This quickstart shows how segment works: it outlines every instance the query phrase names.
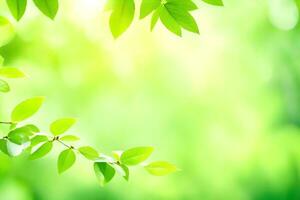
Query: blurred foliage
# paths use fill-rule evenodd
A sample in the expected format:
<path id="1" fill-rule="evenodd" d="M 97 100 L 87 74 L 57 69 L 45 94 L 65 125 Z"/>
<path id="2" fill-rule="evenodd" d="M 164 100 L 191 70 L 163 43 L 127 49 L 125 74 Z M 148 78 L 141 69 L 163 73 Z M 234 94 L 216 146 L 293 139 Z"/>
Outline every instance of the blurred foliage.
<path id="1" fill-rule="evenodd" d="M 149 178 L 137 169 L 129 184 L 120 180 L 113 181 L 111 185 L 103 189 L 97 187 L 88 163 L 81 161 L 70 171 L 60 177 L 55 173 L 55 158 L 33 162 L 29 162 L 22 157 L 10 160 L 1 153 L 0 158 L 0 196 L 4 199 L 54 199 L 58 200 L 91 199 L 186 199 L 225 200 L 229 199 L 246 200 L 282 200 L 299 199 L 300 137 L 299 133 L 300 117 L 300 74 L 298 61 L 300 40 L 299 13 L 294 0 L 260 0 L 246 1 L 230 0 L 224 1 L 225 8 L 219 9 L 213 8 L 201 3 L 196 3 L 203 9 L 195 12 L 195 17 L 200 25 L 201 36 L 187 35 L 183 38 L 178 38 L 167 33 L 159 23 L 155 32 L 149 33 L 146 23 L 133 22 L 132 27 L 123 37 L 114 42 L 106 26 L 109 16 L 105 13 L 99 12 L 104 4 L 97 0 L 65 0 L 60 7 L 65 12 L 59 12 L 55 21 L 51 22 L 29 7 L 33 11 L 25 14 L 27 19 L 14 24 L 17 34 L 12 43 L 1 48 L 0 52 L 6 59 L 5 64 L 20 67 L 32 76 L 26 81 L 15 81 L 12 85 L 13 93 L 1 97 L 0 116 L 6 119 L 6 114 L 19 100 L 32 96 L 39 95 L 48 96 L 44 111 L 38 114 L 37 119 L 53 119 L 59 116 L 74 116 L 80 119 L 78 130 L 90 144 L 105 152 L 138 145 L 146 141 L 150 145 L 156 146 L 161 153 L 161 158 L 167 157 L 183 169 L 180 173 L 161 179 Z M 8 11 L 5 3 L 0 3 L 0 10 L 8 17 Z"/>

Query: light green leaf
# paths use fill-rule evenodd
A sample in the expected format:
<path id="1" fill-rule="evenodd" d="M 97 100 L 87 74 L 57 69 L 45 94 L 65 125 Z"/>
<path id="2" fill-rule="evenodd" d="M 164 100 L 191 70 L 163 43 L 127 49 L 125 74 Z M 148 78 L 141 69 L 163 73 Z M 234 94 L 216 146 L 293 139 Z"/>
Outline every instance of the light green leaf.
<path id="1" fill-rule="evenodd" d="M 48 137 L 44 135 L 38 135 L 34 136 L 31 140 L 31 145 L 32 147 L 38 145 L 36 144 L 40 144 L 40 143 L 48 141 Z"/>
<path id="2" fill-rule="evenodd" d="M 13 130 L 12 129 L 10 133 L 19 134 L 17 133 L 23 134 L 27 136 L 31 136 L 36 133 L 40 132 L 38 128 L 38 127 L 35 126 L 35 125 L 29 124 L 31 125 L 26 125 L 19 128 L 17 128 Z"/>
<path id="3" fill-rule="evenodd" d="M 4 139 L 0 139 L 0 150 L 5 154 L 9 156 L 10 156 L 8 152 L 7 145 L 7 141 Z"/>
<path id="4" fill-rule="evenodd" d="M 138 147 L 134 148 L 124 151 L 122 155 L 121 154 L 121 159 L 120 159 L 122 164 L 131 166 L 132 165 L 137 165 L 145 161 L 152 153 L 154 149 L 152 148 L 154 147 Z"/>
<path id="5" fill-rule="evenodd" d="M 0 47 L 5 45 L 13 38 L 14 34 L 14 29 L 11 23 L 5 18 L 0 16 L 0 36 L 1 34 L 0 41 Z"/>
<path id="6" fill-rule="evenodd" d="M 23 121 L 34 115 L 40 108 L 42 104 L 44 101 L 44 97 L 33 97 L 35 98 L 28 99 L 22 102 L 16 106 L 12 112 L 11 117 L 12 122 L 16 122 L 15 123 Z"/>
<path id="7" fill-rule="evenodd" d="M 1 77 L 10 78 L 23 78 L 27 76 L 23 73 L 23 72 L 16 68 L 10 67 L 1 67 L 0 70 L 0 75 Z"/>
<path id="8" fill-rule="evenodd" d="M 27 133 L 20 129 L 18 129 L 11 131 L 8 135 L 8 139 L 12 142 L 19 145 L 23 144 L 29 141 L 30 140 L 28 135 L 27 134 Z"/>
<path id="9" fill-rule="evenodd" d="M 59 5 L 58 2 L 58 0 L 33 0 L 36 6 L 42 13 L 52 19 L 54 19 L 57 13 Z"/>
<path id="10" fill-rule="evenodd" d="M 81 147 L 78 149 L 80 153 L 88 159 L 93 160 L 97 159 L 99 157 L 99 153 L 94 149 L 93 148 L 88 146 L 83 146 L 85 147 Z"/>
<path id="11" fill-rule="evenodd" d="M 169 5 L 177 6 L 178 8 L 188 11 L 192 11 L 198 9 L 197 5 L 193 2 L 190 0 L 168 0 L 167 3 Z"/>
<path id="12" fill-rule="evenodd" d="M 198 27 L 196 22 L 191 14 L 189 14 L 189 12 L 181 8 L 180 5 L 172 4 L 167 3 L 165 6 L 171 16 L 175 19 L 178 24 L 187 30 L 195 33 L 199 33 Z"/>
<path id="13" fill-rule="evenodd" d="M 118 0 L 107 0 L 107 1 L 104 7 L 104 11 L 108 11 L 113 10 L 116 6 L 118 2 Z"/>
<path id="14" fill-rule="evenodd" d="M 59 119 L 53 122 L 50 126 L 50 130 L 52 134 L 56 136 L 59 135 L 60 135 L 66 132 L 67 131 L 75 124 L 76 120 L 73 118 L 62 118 L 64 119 Z"/>
<path id="15" fill-rule="evenodd" d="M 161 0 L 143 0 L 141 4 L 140 13 L 140 19 L 142 19 L 148 15 L 156 9 L 161 5 Z"/>
<path id="16" fill-rule="evenodd" d="M 17 21 L 19 21 L 21 19 L 25 12 L 27 3 L 27 0 L 6 0 L 6 2 L 12 14 Z"/>
<path id="17" fill-rule="evenodd" d="M 1 92 L 5 93 L 10 91 L 10 88 L 7 82 L 3 80 L 0 79 L 0 92 Z"/>
<path id="18" fill-rule="evenodd" d="M 123 177 L 124 179 L 128 181 L 129 179 L 129 169 L 126 165 L 120 164 L 120 166 L 123 170 L 125 174 Z"/>
<path id="19" fill-rule="evenodd" d="M 41 146 L 34 152 L 29 156 L 29 159 L 32 160 L 38 159 L 43 157 L 48 154 L 51 150 L 53 146 L 53 145 L 52 141 L 49 141 L 45 143 Z"/>
<path id="20" fill-rule="evenodd" d="M 166 7 L 164 5 L 160 10 L 160 18 L 165 27 L 170 31 L 179 36 L 181 36 L 182 35 L 181 28 L 179 24 L 170 13 Z"/>
<path id="21" fill-rule="evenodd" d="M 111 181 L 115 174 L 115 169 L 107 163 L 103 162 L 95 162 L 94 165 L 94 171 L 97 178 L 101 186 L 103 186 L 110 181 Z"/>
<path id="22" fill-rule="evenodd" d="M 219 6 L 223 6 L 223 4 L 222 0 L 202 0 L 205 2 L 209 4 Z"/>
<path id="23" fill-rule="evenodd" d="M 71 142 L 80 140 L 80 138 L 76 136 L 72 135 L 65 135 L 67 136 L 63 136 L 59 139 L 62 141 L 66 141 Z"/>
<path id="24" fill-rule="evenodd" d="M 58 161 L 58 165 L 57 163 L 58 169 L 59 174 L 60 174 L 69 169 L 74 164 L 76 160 L 76 156 L 73 150 L 72 149 L 69 149 L 62 151 L 59 156 Z"/>
<path id="25" fill-rule="evenodd" d="M 118 38 L 122 33 L 126 31 L 132 22 L 134 17 L 135 7 L 134 0 L 120 0 L 114 5 L 112 13 L 110 17 L 110 28 L 114 38 Z"/>
<path id="26" fill-rule="evenodd" d="M 151 174 L 157 176 L 163 176 L 174 172 L 177 171 L 177 167 L 174 165 L 164 161 L 158 161 L 156 162 L 150 163 L 149 165 L 145 166 L 145 169 Z"/>
<path id="27" fill-rule="evenodd" d="M 156 9 L 153 14 L 151 20 L 151 28 L 150 26 L 151 31 L 152 31 L 157 23 L 158 20 L 160 16 L 160 10 L 163 8 L 161 7 L 160 7 Z"/>

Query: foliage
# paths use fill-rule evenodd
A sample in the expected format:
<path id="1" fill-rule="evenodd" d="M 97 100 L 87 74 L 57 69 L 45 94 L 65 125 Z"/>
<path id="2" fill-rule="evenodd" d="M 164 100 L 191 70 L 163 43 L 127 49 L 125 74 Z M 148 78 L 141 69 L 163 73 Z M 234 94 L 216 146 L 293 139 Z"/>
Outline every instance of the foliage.
<path id="1" fill-rule="evenodd" d="M 198 34 L 199 34 L 199 28 L 194 18 L 189 12 L 199 9 L 198 8 L 194 1 L 197 0 L 142 0 L 140 8 L 140 19 L 143 19 L 151 14 L 151 30 L 153 30 L 159 19 L 167 29 L 178 36 L 182 36 L 182 29 Z M 111 11 L 109 22 L 111 32 L 115 39 L 117 38 L 126 31 L 134 20 L 137 0 L 107 0 L 105 11 Z M 43 14 L 52 19 L 54 19 L 57 13 L 59 6 L 58 0 L 33 0 L 35 5 Z M 25 13 L 27 4 L 27 0 L 6 0 L 9 9 L 14 18 L 19 21 Z M 222 0 L 204 0 L 202 1 L 212 5 L 223 6 Z"/>

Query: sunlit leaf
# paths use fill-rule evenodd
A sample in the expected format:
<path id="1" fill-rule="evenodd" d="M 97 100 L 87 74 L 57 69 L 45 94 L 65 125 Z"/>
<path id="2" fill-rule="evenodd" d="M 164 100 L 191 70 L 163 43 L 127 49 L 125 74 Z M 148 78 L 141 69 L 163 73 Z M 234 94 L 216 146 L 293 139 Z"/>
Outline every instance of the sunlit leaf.
<path id="1" fill-rule="evenodd" d="M 54 19 L 57 13 L 59 5 L 58 2 L 58 0 L 33 0 L 37 8 L 45 15 L 52 19 Z"/>
<path id="2" fill-rule="evenodd" d="M 57 164 L 58 168 L 58 172 L 61 173 L 62 173 L 70 168 L 74 164 L 76 160 L 76 156 L 73 150 L 72 149 L 69 149 L 62 151 L 59 156 Z"/>
<path id="3" fill-rule="evenodd" d="M 179 36 L 183 35 L 182 34 L 181 27 L 179 24 L 170 13 L 168 9 L 164 6 L 160 8 L 160 19 L 161 21 L 168 30 Z"/>
<path id="4" fill-rule="evenodd" d="M 161 7 L 160 7 L 156 9 L 153 14 L 151 20 L 151 28 L 150 26 L 151 31 L 152 31 L 157 23 L 160 16 L 160 10 L 163 8 Z"/>
<path id="5" fill-rule="evenodd" d="M 75 124 L 76 120 L 73 118 L 62 118 L 64 119 L 59 119 L 53 122 L 50 126 L 50 130 L 52 134 L 56 136 L 59 135 L 60 135 L 66 132 L 67 131 Z"/>
<path id="6" fill-rule="evenodd" d="M 16 68 L 10 67 L 1 67 L 0 70 L 0 77 L 11 78 L 22 78 L 26 76 L 23 72 Z"/>
<path id="7" fill-rule="evenodd" d="M 8 135 L 8 139 L 12 142 L 16 144 L 19 144 L 20 145 L 29 141 L 30 140 L 27 132 L 25 129 L 18 129 L 11 131 Z"/>
<path id="8" fill-rule="evenodd" d="M 144 167 L 150 174 L 157 176 L 163 176 L 174 172 L 177 171 L 177 167 L 174 165 L 170 163 L 163 161 L 156 161 L 151 163 Z"/>
<path id="9" fill-rule="evenodd" d="M 140 11 L 140 19 L 144 18 L 145 17 L 155 10 L 156 9 L 161 5 L 161 0 L 143 0 L 141 4 Z"/>
<path id="10" fill-rule="evenodd" d="M 36 144 L 40 144 L 40 143 L 48 141 L 48 137 L 44 135 L 38 135 L 34 136 L 31 140 L 31 145 L 32 147 L 38 145 Z"/>
<path id="11" fill-rule="evenodd" d="M 154 147 L 137 147 L 135 148 L 134 148 L 124 151 L 122 155 L 121 154 L 121 159 L 120 159 L 122 164 L 129 165 L 137 165 L 145 161 L 152 153 L 154 149 L 152 148 Z"/>
<path id="12" fill-rule="evenodd" d="M 103 162 L 95 162 L 94 165 L 94 171 L 97 178 L 101 186 L 103 186 L 110 181 L 111 181 L 115 174 L 115 170 L 112 166 L 107 163 Z"/>
<path id="13" fill-rule="evenodd" d="M 99 153 L 94 149 L 93 148 L 88 146 L 83 146 L 85 147 L 81 147 L 78 149 L 80 153 L 88 159 L 93 160 L 97 159 L 99 157 Z"/>
<path id="14" fill-rule="evenodd" d="M 52 141 L 49 141 L 47 142 L 42 145 L 34 152 L 29 156 L 29 159 L 33 160 L 41 158 L 48 154 L 51 150 L 53 146 L 53 145 Z"/>
<path id="15" fill-rule="evenodd" d="M 209 4 L 219 6 L 223 6 L 223 1 L 221 0 L 202 0 L 205 2 Z"/>
<path id="16" fill-rule="evenodd" d="M 39 110 L 41 106 L 44 101 L 44 97 L 33 97 L 35 98 L 28 99 L 22 102 L 16 106 L 12 112 L 11 117 L 12 122 L 20 122 L 25 120 L 32 116 Z"/>
<path id="17" fill-rule="evenodd" d="M 6 0 L 8 6 L 12 14 L 17 21 L 19 21 L 21 19 L 25 12 L 27 3 L 27 0 Z"/>
<path id="18" fill-rule="evenodd" d="M 197 5 L 192 1 L 190 0 L 168 0 L 167 3 L 167 5 L 172 5 L 178 7 L 183 10 L 192 11 L 198 9 Z"/>
<path id="19" fill-rule="evenodd" d="M 76 136 L 72 135 L 67 135 L 63 136 L 59 139 L 62 141 L 64 141 L 71 142 L 80 140 L 80 138 Z"/>

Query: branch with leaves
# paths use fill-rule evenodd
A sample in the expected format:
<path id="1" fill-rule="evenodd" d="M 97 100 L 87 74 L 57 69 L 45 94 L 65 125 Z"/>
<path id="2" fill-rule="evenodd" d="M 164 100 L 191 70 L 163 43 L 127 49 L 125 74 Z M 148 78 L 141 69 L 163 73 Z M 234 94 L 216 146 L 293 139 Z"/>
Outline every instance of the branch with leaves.
<path id="1" fill-rule="evenodd" d="M 77 155 L 81 155 L 93 163 L 95 174 L 102 186 L 112 180 L 116 173 L 129 180 L 130 167 L 137 166 L 141 166 L 152 175 L 161 176 L 177 171 L 177 166 L 164 161 L 157 161 L 146 165 L 142 164 L 150 157 L 154 149 L 148 146 L 131 148 L 125 151 L 116 151 L 112 152 L 112 157 L 99 152 L 90 146 L 80 146 L 78 147 L 74 145 L 81 139 L 74 135 L 67 135 L 66 132 L 75 124 L 76 120 L 72 118 L 67 118 L 59 119 L 50 124 L 50 134 L 42 133 L 36 125 L 27 122 L 28 119 L 38 112 L 44 101 L 44 97 L 34 97 L 24 101 L 19 104 L 12 110 L 10 120 L 6 121 L 0 121 L 0 126 L 8 126 L 8 131 L 0 140 L 0 151 L 11 157 L 17 156 L 25 152 L 29 152 L 28 159 L 33 160 L 39 159 L 50 153 L 56 142 L 65 149 L 59 154 L 57 164 L 58 172 L 62 173 L 71 168 L 75 163 Z M 17 68 L 4 67 L 0 65 L 0 92 L 5 93 L 10 91 L 9 83 L 4 79 L 22 78 L 26 75 Z M 1 60 L 3 61 L 2 57 L 0 56 Z"/>
<path id="2" fill-rule="evenodd" d="M 159 19 L 167 29 L 178 36 L 182 36 L 182 29 L 198 34 L 199 30 L 196 21 L 190 12 L 199 9 L 195 3 L 195 0 L 142 0 L 140 7 L 140 14 L 139 18 L 142 19 L 152 14 L 150 28 L 152 32 Z M 117 38 L 127 30 L 134 20 L 137 0 L 107 0 L 105 8 L 106 11 L 111 11 L 109 22 L 111 32 L 115 39 Z M 51 19 L 54 19 L 58 11 L 59 5 L 59 0 L 33 0 L 36 7 L 45 15 Z M 19 21 L 25 13 L 27 5 L 27 0 L 6 0 L 9 9 L 14 18 Z M 202 0 L 202 1 L 212 5 L 223 6 L 222 0 Z"/>

